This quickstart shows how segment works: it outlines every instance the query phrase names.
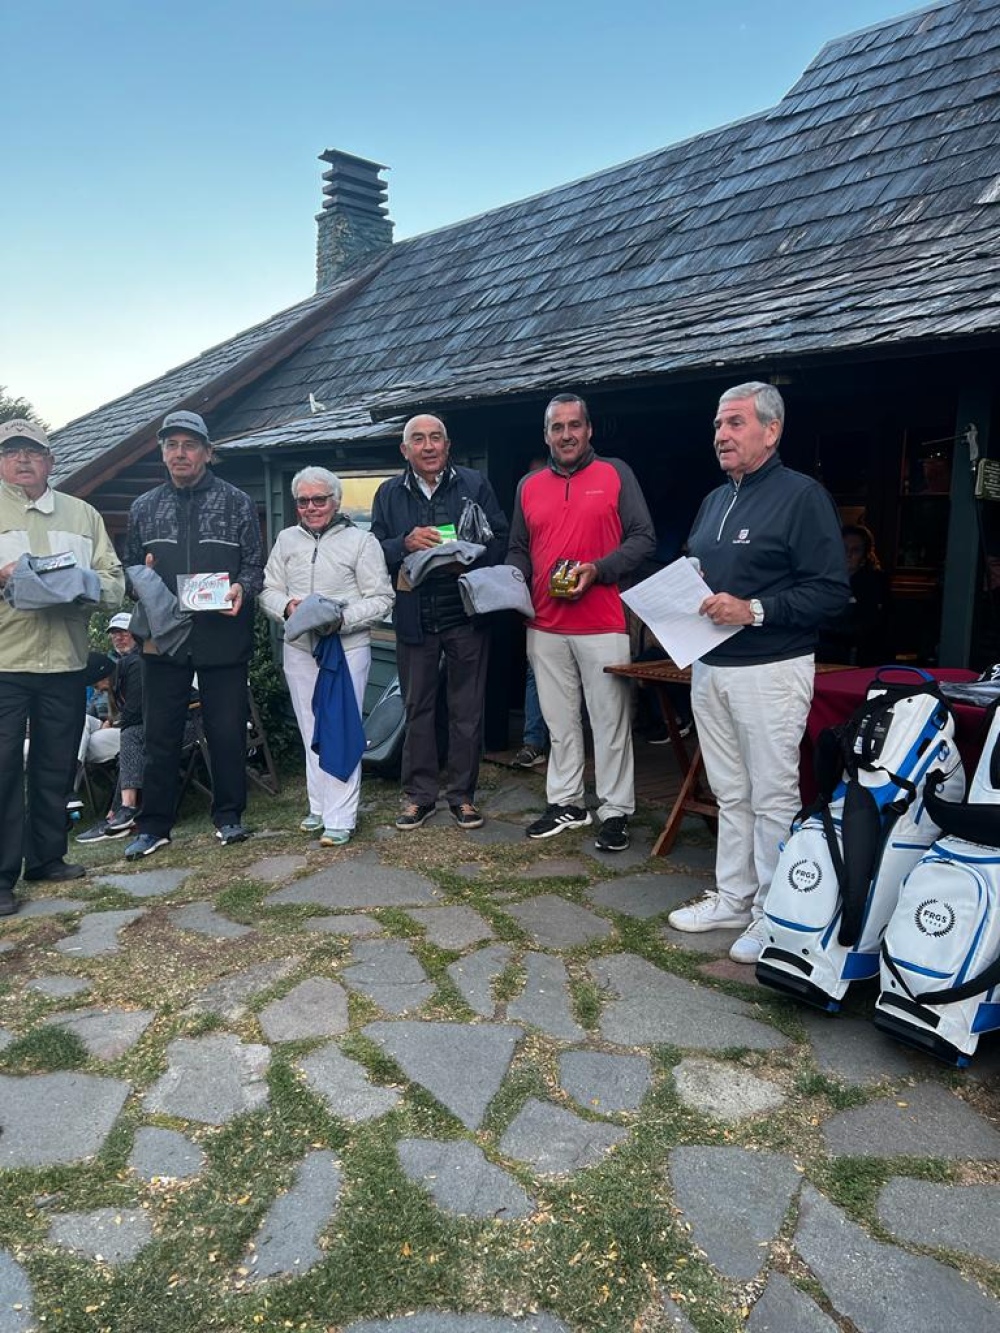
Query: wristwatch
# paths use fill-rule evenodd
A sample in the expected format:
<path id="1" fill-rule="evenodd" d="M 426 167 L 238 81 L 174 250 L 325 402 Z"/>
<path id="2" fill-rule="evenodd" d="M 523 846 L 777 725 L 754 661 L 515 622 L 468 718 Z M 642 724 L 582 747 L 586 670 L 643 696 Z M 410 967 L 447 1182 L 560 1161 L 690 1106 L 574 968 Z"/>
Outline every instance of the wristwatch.
<path id="1" fill-rule="evenodd" d="M 752 616 L 752 627 L 759 627 L 763 625 L 764 621 L 764 609 L 759 599 L 755 598 L 750 598 L 749 605 Z"/>

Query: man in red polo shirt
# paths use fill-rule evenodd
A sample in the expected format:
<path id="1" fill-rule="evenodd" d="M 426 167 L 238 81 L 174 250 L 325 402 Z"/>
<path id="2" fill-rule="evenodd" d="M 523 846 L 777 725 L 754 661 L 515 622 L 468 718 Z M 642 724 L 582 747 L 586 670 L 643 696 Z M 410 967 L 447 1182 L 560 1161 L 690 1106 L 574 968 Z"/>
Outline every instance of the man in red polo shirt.
<path id="1" fill-rule="evenodd" d="M 629 661 L 629 642 L 618 583 L 650 556 L 656 543 L 651 518 L 634 473 L 622 460 L 599 458 L 591 447 L 592 428 L 586 403 L 575 394 L 556 394 L 546 409 L 544 430 L 549 452 L 548 466 L 524 478 L 518 488 L 507 559 L 530 579 L 535 616 L 527 628 L 527 653 L 536 677 L 541 708 L 551 738 L 546 812 L 526 830 L 529 837 L 537 840 L 592 823 L 584 802 L 584 742 L 580 700 L 585 698 L 593 735 L 600 828 L 595 845 L 605 851 L 623 851 L 629 846 L 628 817 L 634 810 L 634 776 L 628 682 L 605 674 L 605 666 Z"/>

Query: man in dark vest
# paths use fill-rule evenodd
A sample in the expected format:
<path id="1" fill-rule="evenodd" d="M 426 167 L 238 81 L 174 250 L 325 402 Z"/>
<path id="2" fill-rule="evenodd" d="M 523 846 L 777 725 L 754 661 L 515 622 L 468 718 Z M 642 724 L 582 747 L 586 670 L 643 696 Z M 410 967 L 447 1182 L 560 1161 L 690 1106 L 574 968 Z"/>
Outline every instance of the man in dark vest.
<path id="1" fill-rule="evenodd" d="M 180 410 L 166 416 L 158 436 L 169 480 L 135 500 L 129 513 L 125 566 L 150 565 L 172 594 L 177 592 L 179 577 L 202 573 L 225 573 L 230 581 L 223 608 L 192 613 L 190 633 L 180 648 L 164 653 L 150 637 L 143 644 L 143 707 L 146 760 L 144 769 L 142 810 L 136 821 L 137 837 L 126 847 L 126 859 L 137 861 L 169 843 L 177 803 L 180 757 L 193 677 L 197 673 L 203 723 L 210 756 L 213 792 L 212 817 L 222 844 L 242 841 L 250 835 L 242 822 L 246 801 L 247 670 L 253 644 L 253 600 L 263 586 L 263 548 L 256 506 L 246 493 L 215 476 L 210 467 L 212 449 L 205 421 L 195 413 Z"/>

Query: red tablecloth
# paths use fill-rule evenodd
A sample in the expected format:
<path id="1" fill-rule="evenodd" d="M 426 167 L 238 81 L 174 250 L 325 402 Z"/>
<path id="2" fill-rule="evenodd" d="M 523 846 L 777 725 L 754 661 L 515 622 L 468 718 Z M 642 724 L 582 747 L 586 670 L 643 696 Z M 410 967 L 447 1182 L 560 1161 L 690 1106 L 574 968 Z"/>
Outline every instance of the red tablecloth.
<path id="1" fill-rule="evenodd" d="M 823 729 L 847 719 L 864 698 L 869 684 L 876 674 L 875 668 L 866 667 L 816 674 L 814 696 L 801 749 L 800 786 L 803 801 L 812 800 L 815 795 L 813 748 L 816 740 Z M 966 704 L 951 704 L 956 720 L 956 738 L 966 771 L 969 777 L 978 762 L 982 739 L 984 709 Z M 958 668 L 924 668 L 936 681 L 953 682 L 967 682 L 977 679 L 976 672 Z M 888 678 L 903 682 L 916 679 L 912 672 L 906 671 Z"/>

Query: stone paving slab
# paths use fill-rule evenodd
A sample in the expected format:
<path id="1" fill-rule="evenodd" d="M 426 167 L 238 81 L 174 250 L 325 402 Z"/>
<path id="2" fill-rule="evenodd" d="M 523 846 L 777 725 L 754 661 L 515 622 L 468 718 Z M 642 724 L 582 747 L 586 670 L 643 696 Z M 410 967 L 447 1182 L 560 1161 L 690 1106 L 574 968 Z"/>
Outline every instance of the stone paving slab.
<path id="1" fill-rule="evenodd" d="M 316 932 L 342 935 L 361 938 L 380 935 L 383 928 L 376 919 L 363 913 L 355 914 L 335 914 L 308 918 L 303 924 L 304 929 Z"/>
<path id="2" fill-rule="evenodd" d="M 306 856 L 299 854 L 287 854 L 261 858 L 250 865 L 244 872 L 247 878 L 268 883 L 283 883 L 308 864 Z"/>
<path id="3" fill-rule="evenodd" d="M 757 979 L 754 967 L 737 963 L 726 956 L 698 966 L 698 973 L 707 977 L 736 982 L 759 991 L 764 995 L 774 995 L 773 991 L 761 984 Z"/>
<path id="4" fill-rule="evenodd" d="M 5 1028 L 0 1028 L 0 1052 L 11 1044 L 15 1038 L 13 1032 Z"/>
<path id="5" fill-rule="evenodd" d="M 351 989 L 367 996 L 385 1012 L 395 1014 L 416 1010 L 432 996 L 434 987 L 409 944 L 403 939 L 357 941 L 352 948 L 353 964 L 342 971 L 343 982 Z"/>
<path id="6" fill-rule="evenodd" d="M 507 1014 L 512 1020 L 529 1024 L 558 1039 L 578 1041 L 586 1039 L 586 1033 L 574 1019 L 568 991 L 568 975 L 564 964 L 560 958 L 529 951 L 522 960 L 527 975 L 521 995 L 508 1003 Z"/>
<path id="7" fill-rule="evenodd" d="M 554 878 L 588 877 L 593 866 L 579 857 L 564 857 L 562 858 L 548 858 L 535 862 L 521 873 L 520 878 L 533 881 Z"/>
<path id="8" fill-rule="evenodd" d="M 152 1240 L 153 1230 L 149 1215 L 141 1209 L 125 1209 L 103 1208 L 88 1212 L 71 1212 L 53 1215 L 49 1231 L 49 1241 L 74 1253 L 117 1267 L 130 1262 Z"/>
<path id="9" fill-rule="evenodd" d="M 135 898 L 145 898 L 163 896 L 173 892 L 183 884 L 194 872 L 192 868 L 159 868 L 120 874 L 94 872 L 94 880 L 100 884 L 110 885 Z"/>
<path id="10" fill-rule="evenodd" d="M 121 911 L 91 912 L 82 919 L 75 933 L 56 942 L 55 949 L 64 954 L 79 957 L 94 957 L 118 952 L 121 946 L 119 932 L 146 914 L 144 909 L 132 909 Z"/>
<path id="11" fill-rule="evenodd" d="M 991 1160 L 1000 1159 L 1000 1133 L 958 1097 L 939 1084 L 922 1083 L 902 1090 L 896 1095 L 856 1108 L 838 1113 L 825 1123 L 823 1133 L 828 1151 L 835 1156 L 891 1157 L 899 1155 L 942 1157 L 951 1159 L 980 1158 Z"/>
<path id="12" fill-rule="evenodd" d="M 265 961 L 223 977 L 207 986 L 192 999 L 185 1009 L 184 1013 L 214 1013 L 227 1022 L 236 1022 L 243 1018 L 248 1010 L 249 1001 L 256 995 L 279 982 L 296 969 L 301 961 L 297 954 L 285 958 Z"/>
<path id="13" fill-rule="evenodd" d="M 46 917 L 90 910 L 92 904 L 87 901 L 60 897 L 33 899 L 21 902 L 18 912 L 20 918 Z"/>
<path id="14" fill-rule="evenodd" d="M 58 974 L 51 974 L 38 977 L 28 981 L 25 988 L 31 990 L 50 998 L 59 999 L 67 998 L 81 994 L 90 989 L 90 983 L 79 978 Z"/>
<path id="15" fill-rule="evenodd" d="M 768 1258 L 768 1247 L 778 1234 L 790 1203 L 802 1180 L 791 1157 L 769 1151 L 753 1152 L 734 1147 L 682 1146 L 671 1151 L 668 1166 L 676 1203 L 691 1228 L 692 1241 L 705 1253 L 710 1264 L 727 1277 L 744 1280 L 755 1278 Z"/>
<path id="16" fill-rule="evenodd" d="M 409 1079 L 425 1088 L 470 1130 L 478 1128 L 509 1067 L 516 1044 L 523 1035 L 523 1030 L 513 1025 L 487 1023 L 469 1024 L 407 1020 L 399 1022 L 374 1022 L 363 1028 L 364 1034 L 381 1046 L 397 1063 Z"/>
<path id="17" fill-rule="evenodd" d="M 830 1015 L 803 1008 L 799 1015 L 807 1030 L 818 1068 L 852 1086 L 860 1086 L 882 1079 L 897 1079 L 912 1073 L 921 1066 L 929 1068 L 929 1061 L 909 1052 L 867 1021 L 847 1015 Z"/>
<path id="18" fill-rule="evenodd" d="M 237 938 L 253 933 L 253 927 L 235 922 L 224 916 L 212 904 L 205 902 L 196 902 L 168 911 L 168 918 L 175 928 L 192 932 L 211 938 L 220 939 L 228 939 Z"/>
<path id="19" fill-rule="evenodd" d="M 397 1143 L 397 1154 L 406 1177 L 427 1189 L 437 1206 L 447 1212 L 459 1215 L 508 1220 L 530 1215 L 534 1205 L 520 1184 L 506 1171 L 489 1161 L 479 1147 L 466 1141 L 443 1142 L 426 1139 L 403 1139 Z"/>
<path id="20" fill-rule="evenodd" d="M 526 846 L 525 824 L 515 824 L 499 819 L 487 818 L 483 826 L 474 830 L 462 830 L 462 837 L 472 843 L 484 846 L 495 846 L 510 845 L 520 847 Z"/>
<path id="21" fill-rule="evenodd" d="M 852 1321 L 860 1333 L 912 1333 L 916 1330 L 956 1329 L 964 1333 L 995 1333 L 1000 1324 L 1000 1303 L 981 1293 L 975 1284 L 961 1277 L 956 1270 L 928 1257 L 913 1255 L 875 1240 L 810 1185 L 804 1185 L 794 1244 L 823 1288 L 837 1314 Z"/>
<path id="22" fill-rule="evenodd" d="M 562 1087 L 582 1106 L 592 1111 L 607 1115 L 637 1110 L 651 1083 L 651 1066 L 647 1057 L 639 1055 L 620 1055 L 594 1051 L 577 1050 L 562 1053 L 559 1058 L 559 1080 Z"/>
<path id="23" fill-rule="evenodd" d="M 168 1069 L 143 1097 L 143 1107 L 150 1112 L 159 1112 L 202 1123 L 217 1125 L 225 1123 L 244 1111 L 253 1110 L 266 1104 L 269 1096 L 266 1078 L 271 1053 L 265 1045 L 244 1043 L 232 1034 L 212 1033 L 198 1038 L 176 1038 L 167 1048 Z"/>
<path id="24" fill-rule="evenodd" d="M 772 1272 L 763 1293 L 754 1306 L 746 1328 L 747 1333 L 838 1333 L 837 1326 L 810 1297 L 796 1287 L 782 1272 Z"/>
<path id="25" fill-rule="evenodd" d="M 660 1293 L 660 1304 L 661 1310 L 666 1320 L 666 1327 L 674 1333 L 698 1333 L 679 1307 L 666 1293 Z M 790 1329 L 785 1333 L 793 1333 Z"/>
<path id="26" fill-rule="evenodd" d="M 440 948 L 452 950 L 461 950 L 473 944 L 494 938 L 494 934 L 488 922 L 472 908 L 462 905 L 450 905 L 441 907 L 407 909 L 407 914 L 418 924 L 424 927 L 427 940 Z"/>
<path id="27" fill-rule="evenodd" d="M 308 1055 L 298 1064 L 310 1089 L 323 1100 L 332 1114 L 353 1123 L 380 1117 L 392 1109 L 402 1097 L 398 1090 L 373 1083 L 363 1065 L 343 1055 L 335 1045 L 332 1044 Z"/>
<path id="28" fill-rule="evenodd" d="M 345 1327 L 342 1333 L 573 1333 L 568 1325 L 548 1314 L 531 1314 L 524 1316 L 511 1316 L 430 1311 L 419 1313 L 410 1313 L 395 1317 L 355 1322 Z"/>
<path id="29" fill-rule="evenodd" d="M 332 1151 L 319 1150 L 308 1153 L 298 1168 L 294 1184 L 272 1204 L 243 1260 L 243 1266 L 250 1270 L 248 1279 L 251 1283 L 262 1282 L 275 1277 L 299 1275 L 308 1271 L 323 1259 L 323 1253 L 318 1242 L 337 1205 L 341 1184 L 341 1171 Z"/>
<path id="30" fill-rule="evenodd" d="M 283 997 L 266 1006 L 257 1017 L 267 1040 L 272 1043 L 339 1035 L 348 1029 L 348 1007 L 347 996 L 342 986 L 327 978 L 313 977 L 304 980 Z"/>
<path id="31" fill-rule="evenodd" d="M 665 864 L 671 867 L 682 867 L 706 875 L 714 876 L 716 857 L 716 848 L 714 842 L 710 845 L 696 842 L 686 842 L 682 835 L 675 844 L 668 856 L 663 859 Z"/>
<path id="32" fill-rule="evenodd" d="M 774 1109 L 786 1102 L 786 1095 L 780 1086 L 770 1080 L 758 1077 L 741 1067 L 700 1058 L 686 1057 L 673 1070 L 676 1090 L 683 1104 L 718 1119 L 732 1121 Z"/>
<path id="33" fill-rule="evenodd" d="M 80 1161 L 98 1152 L 111 1130 L 131 1089 L 125 1081 L 74 1072 L 62 1072 L 16 1077 L 0 1075 L 0 1167 L 42 1166 Z"/>
<path id="34" fill-rule="evenodd" d="M 12 941 L 8 941 L 0 941 L 0 954 L 3 954 L 14 951 L 16 946 Z"/>
<path id="35" fill-rule="evenodd" d="M 429 879 L 414 872 L 384 865 L 373 855 L 366 853 L 352 859 L 342 859 L 337 864 L 308 877 L 300 879 L 268 896 L 265 900 L 266 907 L 284 904 L 314 904 L 331 911 L 355 908 L 402 907 L 413 905 L 431 905 L 440 900 L 442 894 Z"/>
<path id="36" fill-rule="evenodd" d="M 33 1292 L 27 1272 L 14 1258 L 8 1250 L 0 1249 L 0 1333 L 33 1333 L 36 1328 L 33 1309 Z"/>
<path id="37" fill-rule="evenodd" d="M 690 951 L 708 954 L 727 954 L 732 943 L 743 933 L 741 929 L 718 929 L 702 932 L 681 932 L 667 925 L 660 930 L 660 937 L 665 943 Z M 747 973 L 753 974 L 753 968 L 746 967 Z"/>
<path id="38" fill-rule="evenodd" d="M 481 798 L 483 811 L 488 818 L 493 819 L 500 815 L 519 814 L 526 812 L 533 812 L 538 808 L 539 794 L 536 785 L 516 781 L 506 783 L 487 793 L 483 793 Z M 539 770 L 544 773 L 544 767 Z"/>
<path id="39" fill-rule="evenodd" d="M 447 969 L 448 974 L 459 990 L 467 1004 L 481 1017 L 492 1018 L 497 1005 L 492 993 L 492 983 L 507 966 L 512 957 L 512 951 L 507 945 L 493 945 L 479 950 L 450 964 Z"/>
<path id="40" fill-rule="evenodd" d="M 615 880 L 603 881 L 587 890 L 587 897 L 597 907 L 645 920 L 672 910 L 698 892 L 699 887 L 686 875 L 644 874 L 623 877 Z"/>
<path id="41" fill-rule="evenodd" d="M 585 830 L 580 848 L 581 852 L 603 867 L 619 871 L 635 869 L 644 865 L 650 858 L 654 837 L 649 831 L 633 824 L 630 828 L 630 846 L 622 852 L 610 853 L 597 848 L 595 844 L 595 838 L 601 824 L 595 813 L 593 827 Z"/>
<path id="42" fill-rule="evenodd" d="M 790 1044 L 786 1037 L 757 1018 L 750 1004 L 665 972 L 635 955 L 619 954 L 592 961 L 588 968 L 597 985 L 607 988 L 619 997 L 605 1004 L 599 1028 L 604 1039 L 618 1045 L 635 1046 L 665 1044 L 709 1050 L 743 1046 L 753 1049 L 776 1049 Z"/>
<path id="43" fill-rule="evenodd" d="M 516 920 L 538 947 L 553 949 L 561 949 L 582 944 L 591 940 L 608 938 L 613 929 L 611 923 L 588 909 L 555 894 L 545 894 L 505 906 L 504 911 Z"/>
<path id="44" fill-rule="evenodd" d="M 132 1151 L 129 1158 L 129 1166 L 142 1179 L 148 1182 L 159 1180 L 179 1180 L 196 1176 L 203 1170 L 206 1159 L 205 1154 L 199 1146 L 177 1131 L 154 1127 L 142 1127 L 136 1133 Z"/>
<path id="45" fill-rule="evenodd" d="M 625 1128 L 584 1120 L 569 1110 L 530 1097 L 508 1127 L 499 1143 L 500 1151 L 505 1155 L 530 1164 L 538 1174 L 566 1174 L 587 1168 L 600 1162 L 614 1146 L 625 1138 L 628 1132 Z"/>
<path id="46" fill-rule="evenodd" d="M 1000 1265 L 1000 1185 L 953 1185 L 896 1177 L 884 1186 L 878 1198 L 877 1209 L 881 1222 L 895 1236 L 905 1241 L 957 1251 L 982 1258 Z"/>
<path id="47" fill-rule="evenodd" d="M 117 1008 L 91 1008 L 49 1015 L 45 1021 L 46 1025 L 57 1026 L 78 1036 L 91 1056 L 106 1061 L 117 1059 L 136 1044 L 156 1016 L 153 1010 L 128 1010 Z"/>

